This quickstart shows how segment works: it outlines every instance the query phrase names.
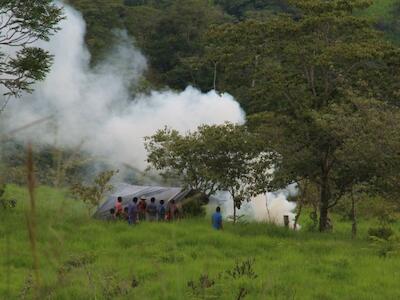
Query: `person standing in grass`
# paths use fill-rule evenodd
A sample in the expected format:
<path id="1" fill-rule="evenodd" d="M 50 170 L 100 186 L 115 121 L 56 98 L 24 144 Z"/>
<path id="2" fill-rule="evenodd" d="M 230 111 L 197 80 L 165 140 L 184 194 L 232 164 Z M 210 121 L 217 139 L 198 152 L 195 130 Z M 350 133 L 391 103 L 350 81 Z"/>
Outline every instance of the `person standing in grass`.
<path id="1" fill-rule="evenodd" d="M 147 205 L 146 202 L 146 198 L 143 196 L 142 196 L 138 205 L 138 209 L 139 221 L 145 221 L 146 219 L 146 209 Z"/>
<path id="2" fill-rule="evenodd" d="M 160 221 L 164 221 L 166 216 L 166 209 L 164 204 L 165 202 L 164 200 L 160 200 L 158 210 L 158 220 Z"/>
<path id="3" fill-rule="evenodd" d="M 115 216 L 119 218 L 122 217 L 123 213 L 122 198 L 120 195 L 117 199 L 115 206 Z"/>
<path id="4" fill-rule="evenodd" d="M 137 222 L 137 216 L 138 212 L 137 205 L 138 199 L 139 198 L 135 197 L 131 200 L 133 201 L 128 205 L 128 222 L 130 225 L 138 223 Z"/>
<path id="5" fill-rule="evenodd" d="M 115 209 L 116 208 L 111 208 L 109 211 L 110 214 L 106 216 L 107 221 L 114 221 L 116 220 Z"/>
<path id="6" fill-rule="evenodd" d="M 127 221 L 129 220 L 129 216 L 128 211 L 129 211 L 128 207 L 124 207 L 122 217 L 123 220 Z"/>
<path id="7" fill-rule="evenodd" d="M 223 229 L 222 220 L 221 210 L 219 206 L 216 208 L 216 212 L 212 215 L 212 224 L 213 228 L 217 230 L 221 230 Z"/>
<path id="8" fill-rule="evenodd" d="M 152 222 L 156 221 L 157 219 L 157 207 L 155 203 L 155 199 L 156 200 L 153 196 L 150 200 L 150 203 L 147 205 L 146 210 L 148 218 L 147 219 Z"/>
<path id="9" fill-rule="evenodd" d="M 177 217 L 178 213 L 178 209 L 174 199 L 171 199 L 168 204 L 167 211 L 166 220 L 170 220 L 169 221 L 173 220 Z"/>

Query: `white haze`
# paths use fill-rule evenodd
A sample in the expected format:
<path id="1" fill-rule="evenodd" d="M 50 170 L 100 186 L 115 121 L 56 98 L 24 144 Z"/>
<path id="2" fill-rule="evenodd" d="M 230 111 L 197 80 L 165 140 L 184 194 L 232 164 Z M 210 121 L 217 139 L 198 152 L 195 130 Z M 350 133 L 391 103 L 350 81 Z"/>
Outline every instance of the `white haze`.
<path id="1" fill-rule="evenodd" d="M 84 43 L 86 26 L 82 16 L 69 6 L 65 6 L 66 20 L 61 23 L 62 30 L 52 37 L 50 43 L 42 43 L 38 45 L 48 50 L 54 55 L 54 63 L 45 81 L 37 84 L 34 93 L 10 102 L 1 127 L 10 130 L 48 116 L 53 116 L 52 121 L 21 132 L 17 137 L 23 142 L 31 141 L 39 145 L 52 145 L 72 149 L 76 147 L 117 166 L 121 164 L 128 164 L 143 170 L 146 166 L 146 155 L 143 143 L 143 138 L 152 134 L 158 129 L 168 126 L 183 132 L 191 130 L 202 124 L 221 124 L 227 121 L 238 123 L 245 123 L 245 114 L 233 97 L 228 94 L 219 95 L 214 91 L 204 94 L 190 86 L 184 92 L 164 91 L 154 91 L 147 95 L 136 96 L 133 100 L 129 92 L 130 86 L 138 84 L 147 68 L 146 58 L 132 43 L 132 39 L 124 33 L 119 33 L 120 44 L 116 46 L 105 61 L 92 70 L 89 65 L 90 55 Z M 289 214 L 293 220 L 291 212 L 295 207 L 282 196 L 275 196 L 268 194 L 271 199 L 267 215 L 265 196 L 256 197 L 251 203 L 245 204 L 240 214 L 245 213 L 259 221 L 274 221 L 282 224 L 284 214 Z M 227 201 L 224 209 L 225 213 L 232 214 L 232 201 Z"/>
<path id="2" fill-rule="evenodd" d="M 284 190 L 262 194 L 252 198 L 250 202 L 244 202 L 239 210 L 237 210 L 237 215 L 246 217 L 258 222 L 262 222 L 271 223 L 282 226 L 284 225 L 284 217 L 285 215 L 289 216 L 289 227 L 293 229 L 295 220 L 295 213 L 296 203 L 287 200 L 288 195 L 294 195 L 298 192 L 295 185 L 290 185 Z M 216 205 L 221 205 L 222 213 L 225 218 L 233 216 L 233 201 L 227 192 L 219 192 L 214 199 L 213 203 L 211 203 L 211 208 L 214 209 Z M 296 229 L 300 229 L 300 225 L 297 225 Z"/>
<path id="3" fill-rule="evenodd" d="M 11 102 L 6 113 L 12 117 L 6 121 L 6 129 L 13 129 L 33 121 L 50 115 L 54 116 L 54 122 L 32 128 L 19 137 L 22 141 L 31 140 L 39 144 L 53 144 L 56 139 L 58 146 L 72 148 L 82 144 L 82 149 L 111 163 L 127 163 L 141 169 L 145 168 L 146 155 L 143 143 L 143 138 L 154 133 L 158 129 L 168 126 L 183 132 L 194 129 L 201 124 L 221 124 L 225 122 L 244 123 L 245 115 L 237 102 L 228 94 L 219 95 L 214 91 L 204 94 L 191 86 L 182 92 L 166 91 L 154 91 L 147 95 L 136 96 L 133 100 L 129 94 L 129 87 L 138 83 L 147 67 L 146 59 L 140 51 L 136 49 L 126 34 L 120 33 L 120 42 L 101 65 L 91 70 L 89 66 L 90 56 L 84 42 L 85 24 L 80 14 L 70 7 L 65 6 L 66 19 L 61 25 L 62 30 L 52 37 L 51 41 L 39 45 L 54 54 L 54 64 L 45 81 L 37 84 L 33 94 Z"/>

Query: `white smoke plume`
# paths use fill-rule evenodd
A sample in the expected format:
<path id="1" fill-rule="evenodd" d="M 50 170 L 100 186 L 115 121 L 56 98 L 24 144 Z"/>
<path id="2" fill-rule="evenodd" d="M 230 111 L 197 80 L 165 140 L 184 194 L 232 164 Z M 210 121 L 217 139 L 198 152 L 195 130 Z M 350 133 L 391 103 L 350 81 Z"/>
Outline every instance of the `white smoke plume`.
<path id="1" fill-rule="evenodd" d="M 287 196 L 297 194 L 297 190 L 295 185 L 290 185 L 284 190 L 262 194 L 252 198 L 250 202 L 244 202 L 239 210 L 237 210 L 237 215 L 242 216 L 253 221 L 271 223 L 281 226 L 284 226 L 284 217 L 285 215 L 289 216 L 289 227 L 294 229 L 296 203 L 288 201 Z M 216 204 L 217 205 L 221 206 L 223 216 L 226 218 L 233 215 L 233 201 L 227 192 L 220 192 L 212 199 L 215 200 L 211 204 L 211 208 L 214 209 Z M 298 224 L 295 229 L 301 229 Z"/>
<path id="2" fill-rule="evenodd" d="M 54 55 L 54 64 L 45 81 L 37 84 L 33 94 L 10 102 L 3 127 L 10 130 L 50 115 L 55 122 L 35 127 L 18 136 L 23 142 L 29 139 L 39 144 L 53 144 L 56 139 L 58 146 L 72 148 L 82 144 L 82 150 L 113 163 L 127 163 L 144 170 L 146 163 L 146 155 L 143 143 L 143 138 L 154 133 L 158 129 L 168 126 L 183 132 L 194 129 L 201 124 L 221 124 L 226 121 L 237 123 L 244 123 L 245 115 L 237 102 L 228 94 L 219 95 L 214 91 L 204 94 L 191 86 L 182 92 L 166 91 L 155 91 L 147 95 L 140 95 L 132 99 L 128 88 L 138 83 L 147 67 L 146 58 L 134 46 L 126 34 L 120 34 L 120 43 L 103 63 L 94 69 L 89 67 L 90 55 L 84 43 L 85 23 L 81 15 L 69 6 L 65 6 L 66 20 L 61 23 L 62 30 L 53 37 L 50 42 L 38 45 L 48 50 Z"/>
<path id="3" fill-rule="evenodd" d="M 37 45 L 50 51 L 54 56 L 54 63 L 45 81 L 36 84 L 34 93 L 10 102 L 5 115 L 0 119 L 2 123 L 0 127 L 8 131 L 48 116 L 53 116 L 52 121 L 19 133 L 16 137 L 23 141 L 32 141 L 40 145 L 53 145 L 57 140 L 57 147 L 74 148 L 81 144 L 82 150 L 115 164 L 127 163 L 140 169 L 146 168 L 146 155 L 143 143 L 143 138 L 152 134 L 158 129 L 168 126 L 183 132 L 194 129 L 201 124 L 221 124 L 226 121 L 237 123 L 244 123 L 245 115 L 237 102 L 228 94 L 219 95 L 214 91 L 204 94 L 190 86 L 184 92 L 166 91 L 154 91 L 148 95 L 140 95 L 132 99 L 129 89 L 133 85 L 138 85 L 147 67 L 146 57 L 132 44 L 132 40 L 124 33 L 119 33 L 120 43 L 102 64 L 93 69 L 89 66 L 90 56 L 84 41 L 86 26 L 82 16 L 72 8 L 65 5 L 66 20 L 61 23 L 62 30 L 53 37 L 49 43 L 42 43 Z M 245 214 L 257 221 L 266 221 L 283 224 L 283 215 L 289 215 L 292 225 L 294 204 L 287 201 L 284 194 L 267 193 L 268 202 L 263 194 L 251 202 L 243 205 L 238 215 Z M 225 216 L 233 214 L 232 200 L 223 202 L 223 211 Z"/>

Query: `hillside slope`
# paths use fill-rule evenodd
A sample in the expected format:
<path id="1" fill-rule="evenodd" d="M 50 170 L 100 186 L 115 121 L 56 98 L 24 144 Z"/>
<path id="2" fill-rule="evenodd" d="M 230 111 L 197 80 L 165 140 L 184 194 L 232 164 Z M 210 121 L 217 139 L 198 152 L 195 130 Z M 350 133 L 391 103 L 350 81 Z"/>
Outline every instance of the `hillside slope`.
<path id="1" fill-rule="evenodd" d="M 174 223 L 144 223 L 132 228 L 123 222 L 109 223 L 90 219 L 81 203 L 71 199 L 65 193 L 42 186 L 37 193 L 38 211 L 36 237 L 39 262 L 40 285 L 37 296 L 42 299 L 236 299 L 240 293 L 248 295 L 243 299 L 398 299 L 400 295 L 398 280 L 400 273 L 400 261 L 397 256 L 379 257 L 378 251 L 384 249 L 374 247 L 365 237 L 365 228 L 370 224 L 362 223 L 360 240 L 352 241 L 348 238 L 349 224 L 336 222 L 337 231 L 330 234 L 322 234 L 303 231 L 295 233 L 264 224 L 227 224 L 224 231 L 218 232 L 211 229 L 208 220 L 184 220 Z M 18 199 L 17 208 L 5 211 L 0 209 L 0 294 L 7 299 L 28 299 L 35 295 L 34 276 L 32 269 L 32 256 L 24 212 L 27 206 L 27 194 L 25 189 L 9 186 L 6 194 Z"/>

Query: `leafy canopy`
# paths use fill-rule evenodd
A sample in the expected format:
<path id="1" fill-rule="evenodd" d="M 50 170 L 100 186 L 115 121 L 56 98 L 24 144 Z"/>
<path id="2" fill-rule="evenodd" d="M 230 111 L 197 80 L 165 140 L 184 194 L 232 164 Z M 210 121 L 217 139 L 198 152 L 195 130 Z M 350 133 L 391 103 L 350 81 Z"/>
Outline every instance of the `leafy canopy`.
<path id="1" fill-rule="evenodd" d="M 215 27 L 207 33 L 210 44 L 206 55 L 219 63 L 219 89 L 232 91 L 241 100 L 247 111 L 256 113 L 249 118 L 249 125 L 255 132 L 264 132 L 264 139 L 270 141 L 267 148 L 273 147 L 273 151 L 279 154 L 280 161 L 277 165 L 273 183 L 279 189 L 290 183 L 308 180 L 320 189 L 320 230 L 326 230 L 329 210 L 340 198 L 354 186 L 363 182 L 372 182 L 376 177 L 388 175 L 381 170 L 383 165 L 391 164 L 393 169 L 397 168 L 399 158 L 395 150 L 397 146 L 396 125 L 389 120 L 398 120 L 398 109 L 391 104 L 399 104 L 397 77 L 393 75 L 399 66 L 395 54 L 400 50 L 387 42 L 370 21 L 353 12 L 368 7 L 370 1 L 352 0 L 301 0 L 288 2 L 297 9 L 297 15 L 279 15 L 264 21 L 249 21 Z M 373 164 L 366 158 L 375 159 Z M 389 135 L 383 139 L 384 131 Z"/>
<path id="2" fill-rule="evenodd" d="M 71 190 L 74 195 L 85 203 L 88 209 L 89 214 L 92 209 L 98 206 L 103 199 L 107 192 L 109 192 L 113 189 L 113 185 L 110 182 L 113 176 L 119 172 L 114 170 L 110 170 L 108 171 L 104 171 L 100 173 L 95 177 L 92 185 L 84 185 L 81 183 L 77 183 L 71 186 Z"/>
<path id="3" fill-rule="evenodd" d="M 59 29 L 57 25 L 63 17 L 61 8 L 56 5 L 50 0 L 0 0 L 0 85 L 6 90 L 2 92 L 4 96 L 19 96 L 22 91 L 32 92 L 32 85 L 35 81 L 44 79 L 45 75 L 49 70 L 51 62 L 51 55 L 46 51 L 33 45 L 37 40 L 48 41 L 50 36 Z"/>
<path id="4" fill-rule="evenodd" d="M 273 153 L 261 151 L 259 139 L 243 126 L 227 123 L 223 125 L 205 125 L 198 127 L 197 131 L 181 135 L 177 131 L 166 128 L 158 131 L 155 135 L 146 138 L 146 149 L 148 153 L 148 162 L 156 169 L 162 171 L 164 175 L 177 175 L 187 187 L 203 193 L 209 196 L 218 191 L 228 191 L 234 200 L 235 208 L 239 208 L 242 201 L 249 201 L 251 197 L 266 191 L 269 182 L 271 178 L 271 170 L 274 157 Z"/>

